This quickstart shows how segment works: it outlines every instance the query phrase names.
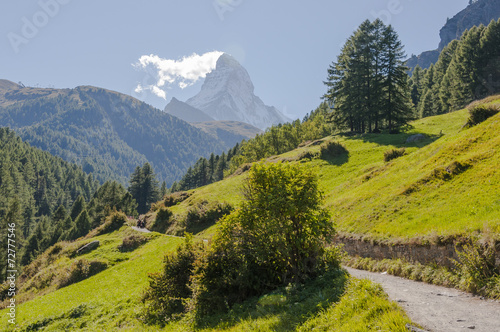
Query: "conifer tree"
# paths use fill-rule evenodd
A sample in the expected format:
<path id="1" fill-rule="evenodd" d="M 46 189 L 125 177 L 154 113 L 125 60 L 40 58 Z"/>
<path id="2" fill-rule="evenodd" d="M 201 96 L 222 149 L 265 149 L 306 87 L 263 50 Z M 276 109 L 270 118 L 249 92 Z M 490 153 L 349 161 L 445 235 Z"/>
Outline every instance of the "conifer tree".
<path id="1" fill-rule="evenodd" d="M 412 117 L 410 94 L 408 82 L 407 68 L 403 62 L 405 56 L 402 45 L 397 34 L 391 26 L 385 26 L 381 20 L 377 20 L 371 23 L 367 20 L 363 22 L 342 48 L 341 54 L 328 70 L 328 77 L 326 83 L 328 90 L 324 97 L 333 107 L 331 121 L 339 128 L 346 127 L 355 132 L 378 131 L 380 125 L 385 125 L 390 131 L 394 128 L 406 124 Z"/>
<path id="2" fill-rule="evenodd" d="M 389 132 L 395 127 L 403 126 L 411 119 L 410 98 L 409 94 L 407 68 L 404 64 L 405 52 L 397 34 L 392 26 L 388 26 L 383 33 L 382 43 L 384 51 L 382 57 L 382 65 L 385 77 L 384 81 L 385 101 L 383 118 L 387 121 Z"/>
<path id="3" fill-rule="evenodd" d="M 131 177 L 129 191 L 132 196 L 137 202 L 137 211 L 141 214 L 145 213 L 148 211 L 151 204 L 159 200 L 160 196 L 158 182 L 155 174 L 151 165 L 146 162 L 142 168 L 138 166 L 135 170 Z"/>
<path id="4" fill-rule="evenodd" d="M 76 220 L 76 219 L 86 207 L 85 198 L 84 200 L 83 196 L 79 196 L 73 205 L 70 214 L 70 216 L 72 220 Z"/>
<path id="5" fill-rule="evenodd" d="M 84 209 L 76 219 L 73 228 L 70 230 L 69 235 L 69 240 L 74 240 L 80 237 L 84 236 L 90 231 L 91 227 L 91 221 L 88 213 L 86 209 Z"/>
<path id="6" fill-rule="evenodd" d="M 423 83 L 424 77 L 424 73 L 420 66 L 418 65 L 414 68 L 410 81 L 410 87 L 412 102 L 414 109 L 418 109 L 420 100 L 422 96 L 422 93 L 424 89 Z"/>

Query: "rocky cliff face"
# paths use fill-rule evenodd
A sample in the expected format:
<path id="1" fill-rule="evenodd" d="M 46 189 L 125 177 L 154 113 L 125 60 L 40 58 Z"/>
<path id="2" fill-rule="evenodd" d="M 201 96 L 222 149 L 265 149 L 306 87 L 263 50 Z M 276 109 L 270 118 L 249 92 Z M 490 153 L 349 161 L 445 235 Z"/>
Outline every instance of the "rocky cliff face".
<path id="1" fill-rule="evenodd" d="M 480 24 L 487 25 L 493 20 L 500 18 L 500 0 L 477 0 L 471 4 L 465 9 L 460 12 L 451 19 L 450 18 L 440 32 L 441 41 L 439 45 L 439 52 L 453 40 L 460 38 L 464 31 L 474 26 L 479 26 Z"/>
<path id="2" fill-rule="evenodd" d="M 252 82 L 248 73 L 234 58 L 227 54 L 223 54 L 217 61 L 216 69 L 207 75 L 200 92 L 195 96 L 189 99 L 186 103 L 202 111 L 214 119 L 219 121 L 221 120 L 238 121 L 250 124 L 260 129 L 264 129 L 272 125 L 291 121 L 274 107 L 265 105 L 261 99 L 254 94 L 254 87 Z"/>
<path id="3" fill-rule="evenodd" d="M 437 62 L 440 53 L 442 49 L 455 39 L 459 39 L 465 30 L 475 26 L 479 26 L 480 24 L 487 25 L 493 20 L 498 20 L 500 17 L 500 0 L 476 0 L 448 21 L 440 31 L 441 40 L 437 50 L 427 51 L 417 56 L 413 56 L 407 60 L 407 66 L 412 70 L 418 65 L 423 68 L 427 68 L 432 64 Z"/>

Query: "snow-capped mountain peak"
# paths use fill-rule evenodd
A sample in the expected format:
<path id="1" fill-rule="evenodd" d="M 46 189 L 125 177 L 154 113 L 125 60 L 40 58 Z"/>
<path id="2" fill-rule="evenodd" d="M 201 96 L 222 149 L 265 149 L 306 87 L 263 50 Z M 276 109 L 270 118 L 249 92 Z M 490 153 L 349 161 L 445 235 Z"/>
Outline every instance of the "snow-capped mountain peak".
<path id="1" fill-rule="evenodd" d="M 247 71 L 231 56 L 227 54 L 222 54 L 218 60 L 216 65 L 216 69 L 207 75 L 200 92 L 195 96 L 189 99 L 186 103 L 202 111 L 216 120 L 226 120 L 246 122 L 259 128 L 264 129 L 274 124 L 283 123 L 291 120 L 274 107 L 265 105 L 259 97 L 255 96 L 254 91 L 254 86 Z"/>

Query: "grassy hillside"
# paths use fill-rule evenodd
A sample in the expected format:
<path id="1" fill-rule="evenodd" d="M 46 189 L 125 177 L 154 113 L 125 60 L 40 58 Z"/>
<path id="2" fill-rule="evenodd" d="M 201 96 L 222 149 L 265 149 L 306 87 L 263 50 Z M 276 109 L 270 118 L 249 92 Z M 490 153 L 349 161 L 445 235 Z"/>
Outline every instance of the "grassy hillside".
<path id="1" fill-rule="evenodd" d="M 325 330 L 365 331 L 366 326 L 377 326 L 393 331 L 404 330 L 404 325 L 411 322 L 397 305 L 389 301 L 381 288 L 368 281 L 361 281 L 348 277 L 344 272 L 338 271 L 299 287 L 288 287 L 257 298 L 251 299 L 235 307 L 230 313 L 208 318 L 203 326 L 194 328 L 189 318 L 167 324 L 164 328 L 144 325 L 139 318 L 142 305 L 140 301 L 142 293 L 148 282 L 147 273 L 159 271 L 164 253 L 171 251 L 180 243 L 182 239 L 153 233 L 146 235 L 148 242 L 134 251 L 122 252 L 118 249 L 124 239 L 135 232 L 126 226 L 118 231 L 91 239 L 101 242 L 100 248 L 86 254 L 70 258 L 70 253 L 90 239 L 83 240 L 66 246 L 53 262 L 50 258 L 51 253 L 47 251 L 39 261 L 37 274 L 24 284 L 36 283 L 51 274 L 55 275 L 55 283 L 78 260 L 82 259 L 103 261 L 109 264 L 107 269 L 83 281 L 58 289 L 53 285 L 43 289 L 44 283 L 38 283 L 40 289 L 22 290 L 18 300 L 28 301 L 17 306 L 18 331 L 80 331 L 149 331 L 153 330 L 174 331 L 190 331 L 194 330 L 211 331 L 288 331 L 293 330 L 308 331 L 313 327 Z M 0 323 L 0 330 L 9 331 L 14 329 L 4 318 Z M 5 317 L 6 310 L 0 312 Z"/>
<path id="2" fill-rule="evenodd" d="M 119 231 L 92 239 L 101 241 L 101 247 L 87 254 L 71 259 L 64 255 L 54 262 L 41 270 L 33 279 L 43 277 L 51 272 L 60 277 L 62 273 L 78 259 L 99 260 L 108 262 L 110 266 L 105 270 L 85 280 L 60 289 L 53 286 L 43 290 L 42 296 L 37 296 L 35 288 L 24 296 L 33 298 L 17 307 L 17 321 L 24 331 L 36 330 L 43 327 L 53 331 L 85 329 L 91 331 L 108 331 L 137 324 L 136 316 L 141 295 L 143 290 L 147 284 L 147 273 L 157 271 L 160 267 L 164 253 L 173 250 L 182 240 L 172 237 L 153 235 L 149 242 L 134 251 L 122 253 L 118 248 L 122 242 L 123 238 L 130 234 L 131 229 L 124 227 Z M 8 330 L 7 321 L 1 319 L 0 330 Z M 80 245 L 88 241 L 80 241 Z"/>
<path id="3" fill-rule="evenodd" d="M 500 192 L 500 173 L 496 170 L 500 160 L 500 138 L 497 133 L 500 129 L 500 114 L 472 128 L 462 129 L 468 118 L 467 110 L 426 118 L 413 122 L 411 130 L 397 135 L 382 134 L 367 134 L 352 136 L 338 135 L 322 139 L 342 142 L 349 154 L 325 160 L 319 159 L 301 159 L 305 152 L 317 153 L 321 142 L 315 142 L 279 156 L 271 157 L 269 161 L 283 161 L 303 163 L 318 174 L 322 191 L 339 232 L 381 240 L 400 241 L 430 240 L 445 237 L 476 233 L 498 234 L 500 230 L 500 203 L 498 199 Z M 182 215 L 192 207 L 203 202 L 227 202 L 235 206 L 243 199 L 238 189 L 246 175 L 242 168 L 234 175 L 223 181 L 191 191 L 188 199 L 169 209 L 175 214 Z M 405 156 L 384 163 L 384 152 L 396 148 L 405 148 Z M 407 138 L 416 134 L 424 134 L 426 139 L 413 143 L 406 143 Z M 485 101 L 491 103 L 500 103 L 498 97 Z"/>

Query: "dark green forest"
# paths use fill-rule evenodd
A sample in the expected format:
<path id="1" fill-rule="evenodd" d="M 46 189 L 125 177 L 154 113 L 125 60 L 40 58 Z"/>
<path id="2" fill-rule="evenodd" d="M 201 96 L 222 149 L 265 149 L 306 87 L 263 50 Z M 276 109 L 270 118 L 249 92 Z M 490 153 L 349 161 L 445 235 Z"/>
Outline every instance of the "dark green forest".
<path id="1" fill-rule="evenodd" d="M 424 117 L 446 113 L 463 107 L 474 100 L 482 98 L 500 92 L 500 20 L 491 22 L 488 26 L 475 27 L 465 31 L 461 38 L 453 41 L 444 48 L 437 63 L 424 70 L 417 66 L 414 70 L 410 82 L 411 94 L 413 106 L 418 116 Z"/>
<path id="2" fill-rule="evenodd" d="M 15 224 L 15 235 L 17 258 L 18 263 L 23 266 L 28 264 L 41 253 L 58 241 L 70 241 L 86 235 L 93 229 L 101 225 L 113 211 L 121 211 L 130 216 L 137 216 L 137 204 L 131 193 L 126 190 L 124 186 L 115 181 L 108 181 L 101 186 L 92 174 L 86 174 L 80 166 L 65 161 L 46 152 L 30 146 L 8 128 L 0 128 L 0 205 L 1 235 L 6 233 L 8 224 Z M 5 236 L 1 241 L 0 253 L 6 257 Z M 1 260 L 0 275 L 5 276 L 6 260 Z"/>
<path id="3" fill-rule="evenodd" d="M 61 158 L 55 157 L 48 153 L 32 147 L 22 141 L 13 131 L 6 128 L 0 128 L 0 218 L 3 235 L 8 223 L 16 223 L 16 243 L 21 244 L 33 234 L 38 224 L 43 223 L 55 213 L 58 207 L 65 210 L 70 209 L 77 200 L 89 201 L 99 187 L 98 183 L 92 175 L 87 175 L 79 166 L 65 162 Z M 6 260 L 1 260 L 0 272 L 4 275 Z M 0 250 L 5 251 L 7 246 L 2 245 Z M 1 241 L 5 241 L 5 236 Z"/>

